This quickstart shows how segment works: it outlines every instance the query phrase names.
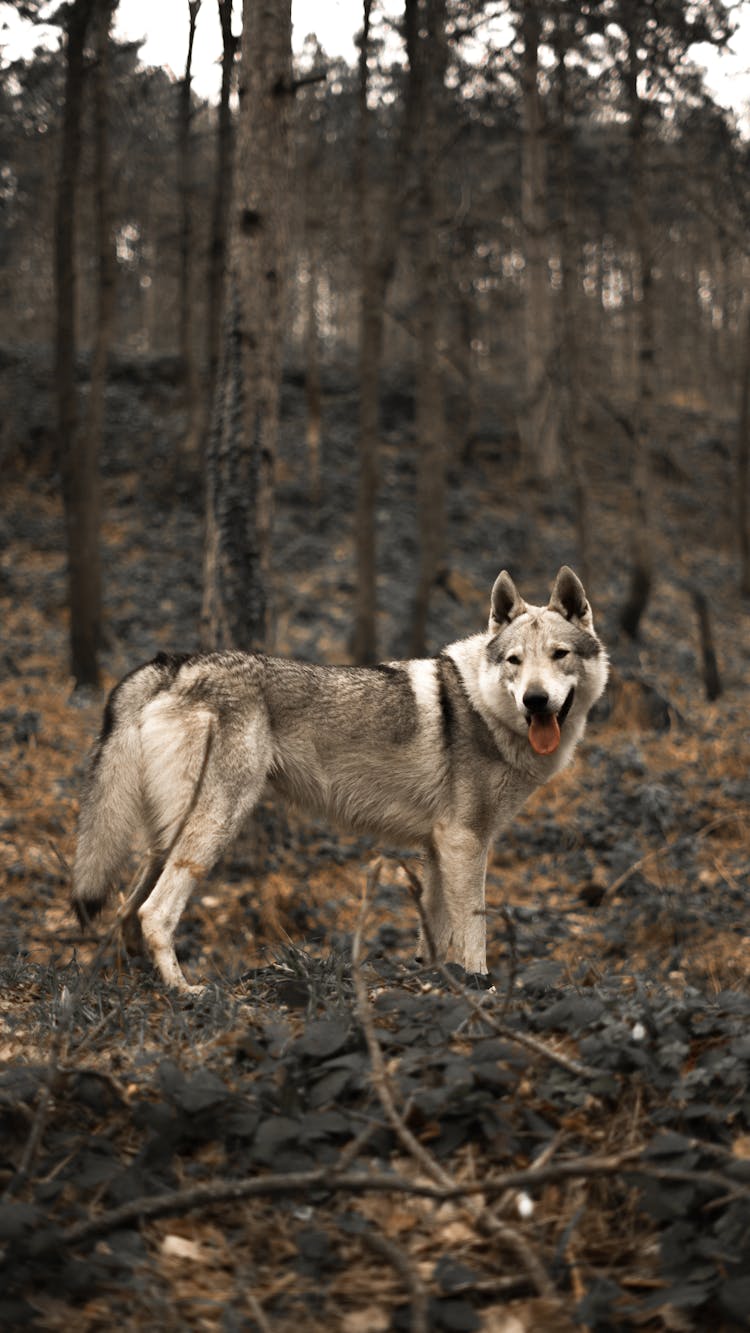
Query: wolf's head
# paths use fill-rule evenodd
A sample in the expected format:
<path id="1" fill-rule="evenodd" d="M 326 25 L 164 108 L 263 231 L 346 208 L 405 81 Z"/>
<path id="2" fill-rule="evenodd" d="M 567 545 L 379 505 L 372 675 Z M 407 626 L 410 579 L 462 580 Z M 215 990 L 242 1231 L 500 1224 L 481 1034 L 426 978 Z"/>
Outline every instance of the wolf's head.
<path id="1" fill-rule="evenodd" d="M 525 736 L 536 754 L 552 755 L 558 748 L 564 735 L 577 740 L 582 732 L 587 714 L 604 690 L 608 672 L 608 658 L 594 630 L 592 613 L 581 582 L 569 567 L 562 566 L 556 577 L 548 605 L 543 607 L 524 603 L 507 571 L 501 571 L 492 589 L 490 614 L 484 661 L 479 675 L 482 700 L 494 717 L 518 736 Z"/>

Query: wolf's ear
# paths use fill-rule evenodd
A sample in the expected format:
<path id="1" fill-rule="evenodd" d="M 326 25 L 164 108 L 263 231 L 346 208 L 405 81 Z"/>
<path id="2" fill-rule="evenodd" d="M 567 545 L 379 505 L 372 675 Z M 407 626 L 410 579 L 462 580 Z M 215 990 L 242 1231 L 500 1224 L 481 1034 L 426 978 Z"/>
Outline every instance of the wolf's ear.
<path id="1" fill-rule="evenodd" d="M 491 605 L 489 627 L 491 633 L 495 633 L 507 623 L 523 613 L 526 609 L 526 605 L 521 598 L 509 574 L 504 569 L 498 576 L 493 586 L 491 597 Z"/>
<path id="2" fill-rule="evenodd" d="M 557 574 L 550 598 L 549 609 L 556 611 L 567 619 L 579 621 L 587 630 L 593 631 L 593 616 L 583 586 L 572 569 L 564 564 Z"/>

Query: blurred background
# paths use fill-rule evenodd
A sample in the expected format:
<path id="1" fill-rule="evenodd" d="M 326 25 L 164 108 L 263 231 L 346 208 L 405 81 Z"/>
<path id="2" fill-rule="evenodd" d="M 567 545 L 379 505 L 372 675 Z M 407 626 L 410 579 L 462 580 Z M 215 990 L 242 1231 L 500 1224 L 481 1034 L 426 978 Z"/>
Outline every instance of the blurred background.
<path id="1" fill-rule="evenodd" d="M 750 590 L 747 526 L 748 156 L 742 63 L 748 25 L 747 5 L 669 0 L 414 0 L 387 4 L 273 5 L 240 49 L 241 0 L 173 0 L 159 7 L 74 0 L 74 4 L 5 3 L 0 101 L 0 462 L 7 479 L 63 496 L 73 679 L 96 684 L 101 650 L 147 651 L 163 637 L 149 619 L 153 596 L 139 598 L 143 644 L 129 644 L 111 510 L 143 513 L 148 544 L 155 504 L 163 528 L 188 525 L 189 569 L 165 548 L 185 646 L 262 643 L 371 660 L 388 652 L 434 650 L 444 639 L 445 605 L 456 630 L 469 627 L 499 565 L 529 570 L 538 600 L 565 557 L 611 610 L 612 632 L 637 643 L 657 575 L 670 569 L 688 592 L 697 569 L 710 596 Z M 327 638 L 294 631 L 310 614 L 310 588 L 301 593 L 293 560 L 309 575 L 336 551 L 335 579 L 318 606 L 338 622 Z M 235 381 L 227 357 L 233 328 L 243 349 Z M 239 550 L 220 513 L 241 509 Z"/>

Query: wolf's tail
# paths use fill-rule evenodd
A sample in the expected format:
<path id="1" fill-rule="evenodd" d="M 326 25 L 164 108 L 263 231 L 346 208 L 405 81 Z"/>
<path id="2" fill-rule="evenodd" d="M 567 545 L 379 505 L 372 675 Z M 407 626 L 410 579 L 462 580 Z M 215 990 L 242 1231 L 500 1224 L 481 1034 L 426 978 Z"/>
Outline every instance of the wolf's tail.
<path id="1" fill-rule="evenodd" d="M 82 925 L 99 913 L 112 893 L 136 832 L 144 823 L 143 766 L 140 733 L 140 717 L 143 706 L 165 683 L 165 664 L 158 659 L 139 668 L 123 679 L 110 695 L 105 708 L 101 733 L 92 754 L 88 776 L 81 801 L 73 876 L 72 905 Z"/>

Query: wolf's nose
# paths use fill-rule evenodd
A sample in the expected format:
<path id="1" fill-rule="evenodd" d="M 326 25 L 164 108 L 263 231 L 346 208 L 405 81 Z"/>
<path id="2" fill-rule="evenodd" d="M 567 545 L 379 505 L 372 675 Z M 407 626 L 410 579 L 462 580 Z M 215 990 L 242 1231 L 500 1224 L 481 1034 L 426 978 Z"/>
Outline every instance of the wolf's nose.
<path id="1" fill-rule="evenodd" d="M 549 696 L 545 691 L 536 689 L 530 689 L 523 695 L 523 702 L 524 706 L 529 713 L 533 715 L 542 713 L 547 710 L 549 702 Z"/>

